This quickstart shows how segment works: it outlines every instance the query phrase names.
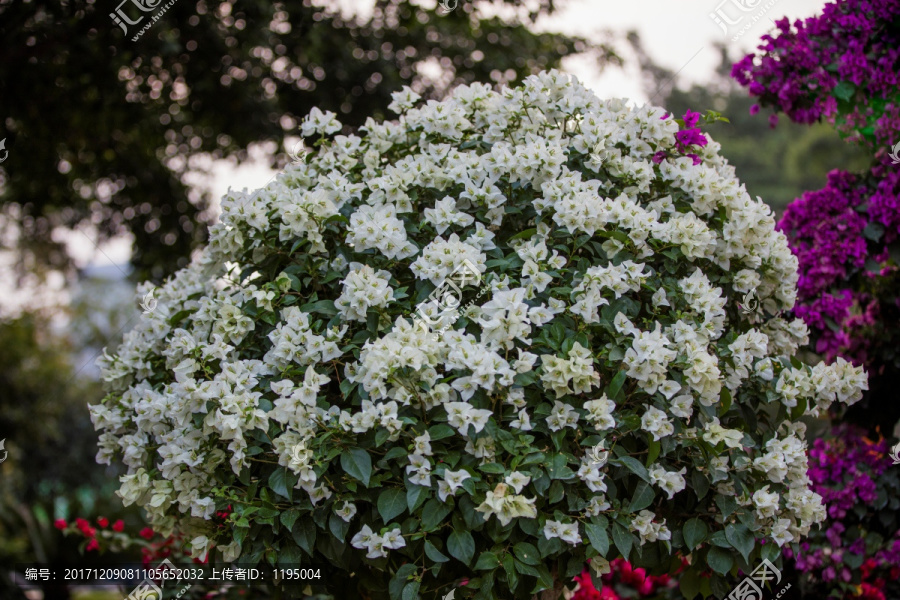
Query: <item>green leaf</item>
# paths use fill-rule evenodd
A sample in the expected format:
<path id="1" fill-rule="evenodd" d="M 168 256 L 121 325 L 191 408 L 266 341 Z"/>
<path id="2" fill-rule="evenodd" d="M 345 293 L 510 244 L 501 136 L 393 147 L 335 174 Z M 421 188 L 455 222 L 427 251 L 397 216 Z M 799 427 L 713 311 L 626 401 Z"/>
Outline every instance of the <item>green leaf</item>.
<path id="1" fill-rule="evenodd" d="M 693 569 L 690 569 L 683 573 L 679 581 L 679 589 L 686 600 L 692 600 L 700 593 L 701 579 L 697 570 Z"/>
<path id="2" fill-rule="evenodd" d="M 425 487 L 416 485 L 408 485 L 406 491 L 407 508 L 411 514 L 424 503 L 428 496 L 429 489 Z"/>
<path id="3" fill-rule="evenodd" d="M 612 379 L 607 389 L 607 397 L 611 400 L 619 399 L 618 397 L 620 393 L 627 376 L 625 370 L 620 370 Z"/>
<path id="4" fill-rule="evenodd" d="M 292 501 L 292 495 L 293 487 L 297 481 L 296 476 L 288 473 L 287 469 L 283 467 L 279 467 L 274 470 L 269 477 L 268 484 L 271 489 L 277 494 L 285 498 L 289 501 Z"/>
<path id="5" fill-rule="evenodd" d="M 855 85 L 848 81 L 841 81 L 832 89 L 832 95 L 840 100 L 849 101 L 855 93 L 857 89 Z"/>
<path id="6" fill-rule="evenodd" d="M 368 487 L 372 471 L 372 463 L 371 458 L 367 452 L 361 448 L 352 448 L 341 453 L 340 460 L 343 470 L 352 477 L 360 481 Z"/>
<path id="7" fill-rule="evenodd" d="M 532 228 L 521 231 L 521 232 L 510 237 L 508 241 L 520 239 L 526 239 L 531 237 L 537 233 L 537 231 L 535 228 Z"/>
<path id="8" fill-rule="evenodd" d="M 539 564 L 540 556 L 537 549 L 531 544 L 525 542 L 521 542 L 514 545 L 513 552 L 516 558 L 523 563 L 529 565 L 535 565 Z"/>
<path id="9" fill-rule="evenodd" d="M 630 456 L 622 456 L 617 459 L 624 466 L 633 473 L 649 484 L 651 481 L 646 467 L 642 463 Z"/>
<path id="10" fill-rule="evenodd" d="M 448 425 L 442 424 L 438 424 L 429 428 L 428 431 L 430 438 L 432 442 L 456 435 L 456 431 Z"/>
<path id="11" fill-rule="evenodd" d="M 624 559 L 627 560 L 631 551 L 633 540 L 632 535 L 623 526 L 618 523 L 613 523 L 612 531 L 612 535 L 614 543 Z"/>
<path id="12" fill-rule="evenodd" d="M 486 551 L 481 553 L 474 568 L 476 570 L 492 570 L 500 566 L 501 563 L 496 554 L 490 551 Z"/>
<path id="13" fill-rule="evenodd" d="M 515 561 L 512 554 L 506 553 L 502 559 L 502 564 L 507 577 L 507 581 L 509 586 L 510 591 L 514 591 L 518 584 L 518 575 L 515 566 Z"/>
<path id="14" fill-rule="evenodd" d="M 183 310 L 176 313 L 171 317 L 169 318 L 168 323 L 170 326 L 175 327 L 182 321 L 190 315 L 191 315 L 193 311 Z"/>
<path id="15" fill-rule="evenodd" d="M 451 559 L 445 555 L 437 549 L 435 545 L 429 540 L 426 540 L 425 545 L 425 553 L 428 558 L 434 562 L 438 563 L 442 563 L 446 562 Z"/>
<path id="16" fill-rule="evenodd" d="M 313 555 L 314 548 L 316 537 L 316 526 L 311 517 L 308 516 L 301 519 L 297 520 L 292 529 L 292 537 L 301 549 L 311 556 Z"/>
<path id="17" fill-rule="evenodd" d="M 742 524 L 728 524 L 725 529 L 726 538 L 734 548 L 740 552 L 746 562 L 749 560 L 749 556 L 755 545 L 755 538 L 748 528 Z"/>
<path id="18" fill-rule="evenodd" d="M 316 302 L 306 304 L 300 307 L 301 311 L 309 313 L 319 313 L 330 317 L 339 314 L 332 300 L 321 300 Z"/>
<path id="19" fill-rule="evenodd" d="M 289 544 L 285 544 L 278 551 L 277 563 L 284 568 L 288 569 L 297 567 L 297 565 L 301 564 L 302 556 L 300 549 Z"/>
<path id="20" fill-rule="evenodd" d="M 710 487 L 710 483 L 703 473 L 695 470 L 691 476 L 692 486 L 697 496 L 698 500 L 702 500 L 708 492 Z"/>
<path id="21" fill-rule="evenodd" d="M 655 462 L 659 455 L 661 448 L 661 443 L 656 440 L 650 440 L 648 443 L 648 456 L 645 465 L 649 467 L 649 466 Z"/>
<path id="22" fill-rule="evenodd" d="M 733 565 L 733 558 L 728 551 L 713 545 L 710 549 L 707 555 L 707 564 L 717 573 L 724 575 L 729 572 Z"/>
<path id="23" fill-rule="evenodd" d="M 422 511 L 421 527 L 425 531 L 429 531 L 437 528 L 451 511 L 451 507 L 444 503 L 440 502 L 436 499 L 431 499 L 425 505 Z"/>
<path id="24" fill-rule="evenodd" d="M 685 523 L 683 530 L 684 539 L 689 551 L 693 550 L 701 543 L 706 540 L 708 533 L 708 528 L 705 522 L 697 518 L 692 518 Z"/>
<path id="25" fill-rule="evenodd" d="M 403 588 L 401 600 L 419 600 L 419 590 L 421 583 L 418 581 L 412 581 Z"/>
<path id="26" fill-rule="evenodd" d="M 458 530 L 450 533 L 447 542 L 447 549 L 450 555 L 467 565 L 471 563 L 475 550 L 475 543 L 471 534 L 465 530 Z"/>
<path id="27" fill-rule="evenodd" d="M 349 528 L 349 523 L 346 522 L 336 514 L 332 514 L 329 519 L 329 528 L 331 532 L 337 540 L 344 542 Z"/>
<path id="28" fill-rule="evenodd" d="M 722 513 L 722 517 L 725 518 L 729 517 L 737 509 L 737 502 L 735 497 L 730 495 L 727 496 L 720 494 L 715 497 L 715 501 Z"/>
<path id="29" fill-rule="evenodd" d="M 648 507 L 653 501 L 655 497 L 655 493 L 650 484 L 641 481 L 636 488 L 630 504 L 627 510 L 630 512 L 635 513 Z"/>
<path id="30" fill-rule="evenodd" d="M 399 600 L 404 589 L 410 577 L 416 572 L 417 568 L 415 564 L 406 563 L 399 567 L 389 583 L 389 593 L 391 598 Z"/>
<path id="31" fill-rule="evenodd" d="M 599 554 L 599 555 L 604 557 L 608 554 L 609 548 L 609 539 L 605 528 L 599 525 L 592 523 L 588 523 L 584 526 L 591 545 Z"/>
<path id="32" fill-rule="evenodd" d="M 525 564 L 518 560 L 514 560 L 515 568 L 519 573 L 535 577 L 541 576 L 537 569 L 533 566 Z"/>
<path id="33" fill-rule="evenodd" d="M 377 503 L 378 512 L 386 525 L 393 519 L 404 512 L 407 508 L 406 497 L 406 490 L 399 488 L 391 488 L 384 491 L 379 495 Z"/>
<path id="34" fill-rule="evenodd" d="M 293 527 L 293 526 L 300 514 L 300 512 L 296 509 L 291 509 L 281 513 L 280 518 L 281 523 L 290 531 Z"/>
<path id="35" fill-rule="evenodd" d="M 479 466 L 478 469 L 483 472 L 493 474 L 502 474 L 506 473 L 506 468 L 502 464 L 496 463 L 486 463 Z"/>

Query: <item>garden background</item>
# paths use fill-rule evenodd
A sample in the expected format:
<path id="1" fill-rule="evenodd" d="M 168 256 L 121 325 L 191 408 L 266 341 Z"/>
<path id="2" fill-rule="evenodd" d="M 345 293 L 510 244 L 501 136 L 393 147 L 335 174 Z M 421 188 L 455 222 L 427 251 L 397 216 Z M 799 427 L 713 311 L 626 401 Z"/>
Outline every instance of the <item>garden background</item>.
<path id="1" fill-rule="evenodd" d="M 174 546 L 147 529 L 141 513 L 115 497 L 120 471 L 95 464 L 96 436 L 86 406 L 104 397 L 94 362 L 104 347 L 114 348 L 142 313 L 136 282 L 162 283 L 204 242 L 225 188 L 258 188 L 297 156 L 300 120 L 315 106 L 334 111 L 352 129 L 370 117 L 389 118 L 390 93 L 408 84 L 425 98 L 442 98 L 459 83 L 513 84 L 540 70 L 558 66 L 581 77 L 601 98 L 618 97 L 659 105 L 679 117 L 689 110 L 717 112 L 726 119 L 704 126 L 749 192 L 773 207 L 801 260 L 801 291 L 798 311 L 814 334 L 804 356 L 814 361 L 842 356 L 870 370 L 870 392 L 848 412 L 811 422 L 811 476 L 829 506 L 829 519 L 807 546 L 784 556 L 783 572 L 800 598 L 893 598 L 900 567 L 900 548 L 895 549 L 900 485 L 889 454 L 900 412 L 892 392 L 898 366 L 897 193 L 900 168 L 889 156 L 899 139 L 896 100 L 900 6 L 895 2 L 839 3 L 847 12 L 870 15 L 859 23 L 828 13 L 820 20 L 857 33 L 830 37 L 828 26 L 809 27 L 808 37 L 783 34 L 758 54 L 797 58 L 752 69 L 744 58 L 785 15 L 792 19 L 822 15 L 825 2 L 783 0 L 774 3 L 638 2 L 626 7 L 614 2 L 463 2 L 448 12 L 432 4 L 392 0 L 362 5 L 328 2 L 198 2 L 179 0 L 136 42 L 109 18 L 113 3 L 0 3 L 0 114 L 7 155 L 0 165 L 2 248 L 0 315 L 0 434 L 8 454 L 0 467 L 0 597 L 24 597 L 10 573 L 17 562 L 94 567 L 115 560 L 163 556 Z M 604 579 L 603 597 L 682 597 L 677 573 L 657 578 L 620 561 Z M 119 598 L 123 591 L 44 585 L 43 598 Z M 713 16 L 720 10 L 741 23 L 720 25 Z M 197 598 L 209 592 L 196 586 L 188 593 Z M 830 65 L 830 80 L 815 71 Z"/>

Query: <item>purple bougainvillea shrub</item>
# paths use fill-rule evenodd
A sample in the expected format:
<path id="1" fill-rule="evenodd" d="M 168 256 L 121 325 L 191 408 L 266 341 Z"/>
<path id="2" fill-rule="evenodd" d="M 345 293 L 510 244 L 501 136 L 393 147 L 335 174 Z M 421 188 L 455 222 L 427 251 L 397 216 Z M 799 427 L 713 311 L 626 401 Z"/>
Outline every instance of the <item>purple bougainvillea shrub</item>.
<path id="1" fill-rule="evenodd" d="M 733 66 L 732 75 L 759 99 L 759 103 L 800 123 L 829 121 L 848 139 L 872 149 L 873 162 L 868 172 L 853 174 L 838 170 L 830 174 L 826 188 L 806 193 L 789 206 L 779 224 L 799 262 L 798 302 L 794 312 L 809 325 L 814 349 L 829 361 L 841 356 L 857 364 L 866 364 L 877 379 L 864 407 L 871 413 L 862 417 L 866 424 L 891 427 L 900 416 L 900 403 L 893 400 L 900 366 L 900 139 L 900 0 L 844 0 L 827 4 L 820 15 L 790 23 L 785 19 L 777 22 L 777 32 L 763 37 L 757 53 L 748 55 Z"/>

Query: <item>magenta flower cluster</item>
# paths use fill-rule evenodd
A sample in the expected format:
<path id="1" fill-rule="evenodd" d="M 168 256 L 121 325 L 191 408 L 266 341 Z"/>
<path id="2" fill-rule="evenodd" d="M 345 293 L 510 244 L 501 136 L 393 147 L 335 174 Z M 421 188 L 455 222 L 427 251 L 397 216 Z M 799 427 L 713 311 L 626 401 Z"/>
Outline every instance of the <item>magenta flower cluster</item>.
<path id="1" fill-rule="evenodd" d="M 708 139 L 697 125 L 701 117 L 700 113 L 688 109 L 682 119 L 684 129 L 679 130 L 675 135 L 676 139 L 676 149 L 680 154 L 691 157 L 694 165 L 700 164 L 701 160 L 697 154 L 693 151 L 708 144 Z M 659 151 L 652 158 L 654 163 L 659 164 L 670 155 L 665 151 Z M 668 113 L 662 117 L 663 120 L 669 117 Z"/>
<path id="2" fill-rule="evenodd" d="M 822 530 L 812 532 L 798 547 L 784 549 L 784 556 L 793 562 L 795 568 L 804 573 L 813 587 L 822 586 L 823 590 L 839 589 L 845 593 L 841 597 L 856 598 L 860 597 L 884 599 L 897 592 L 892 587 L 900 572 L 900 524 L 893 509 L 887 505 L 890 498 L 896 498 L 900 488 L 896 474 L 886 475 L 892 464 L 886 439 L 875 441 L 865 438 L 863 430 L 850 426 L 840 426 L 833 431 L 834 439 L 817 439 L 810 450 L 808 475 L 812 481 L 812 489 L 823 497 L 829 518 Z"/>
<path id="3" fill-rule="evenodd" d="M 776 22 L 779 34 L 763 36 L 759 55 L 748 55 L 733 66 L 732 75 L 766 106 L 772 106 L 798 123 L 813 123 L 825 118 L 833 121 L 841 113 L 842 126 L 868 135 L 870 141 L 875 140 L 871 133 L 862 131 L 879 119 L 877 144 L 889 142 L 889 134 L 900 131 L 896 102 L 900 81 L 897 65 L 900 60 L 900 31 L 893 23 L 900 13 L 900 0 L 841 0 L 825 5 L 822 14 L 791 24 L 786 18 Z"/>
<path id="4" fill-rule="evenodd" d="M 824 189 L 805 193 L 790 205 L 779 223 L 799 261 L 800 277 L 796 312 L 812 330 L 816 351 L 830 361 L 839 355 L 858 364 L 872 365 L 882 351 L 882 340 L 891 338 L 882 326 L 885 314 L 900 305 L 891 283 L 897 280 L 900 251 L 900 166 L 887 159 L 892 146 L 900 141 L 900 21 L 900 0 L 840 0 L 825 5 L 822 14 L 790 24 L 786 18 L 777 22 L 778 34 L 763 36 L 758 53 L 748 55 L 733 66 L 732 75 L 765 105 L 801 124 L 827 120 L 849 138 L 873 148 L 873 165 L 867 173 L 856 175 L 841 171 L 832 172 Z M 899 323 L 886 325 L 897 329 Z"/>

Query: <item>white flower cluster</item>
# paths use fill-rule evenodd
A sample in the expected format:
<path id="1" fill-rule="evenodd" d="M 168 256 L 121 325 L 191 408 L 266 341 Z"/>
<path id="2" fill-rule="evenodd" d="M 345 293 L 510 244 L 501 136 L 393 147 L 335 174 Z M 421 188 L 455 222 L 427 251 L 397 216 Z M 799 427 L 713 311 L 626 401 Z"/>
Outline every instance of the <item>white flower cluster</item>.
<path id="1" fill-rule="evenodd" d="M 350 272 L 343 282 L 343 291 L 341 295 L 335 302 L 335 306 L 345 320 L 366 321 L 368 308 L 384 308 L 393 300 L 393 291 L 389 284 L 390 280 L 390 273 L 383 270 L 377 272 L 369 266 L 354 263 L 349 265 Z"/>
<path id="2" fill-rule="evenodd" d="M 590 391 L 592 387 L 598 385 L 600 377 L 593 367 L 593 360 L 591 352 L 576 341 L 569 353 L 569 357 L 565 359 L 550 355 L 543 356 L 543 372 L 541 378 L 543 383 L 556 394 L 557 399 L 567 394 L 582 394 Z"/>
<path id="3" fill-rule="evenodd" d="M 477 511 L 483 513 L 486 520 L 495 515 L 502 525 L 508 525 L 515 518 L 537 518 L 537 512 L 534 498 L 528 499 L 522 495 L 509 493 L 509 485 L 505 483 L 499 483 L 494 490 L 489 490 L 483 503 L 476 508 Z M 521 487 L 516 487 L 516 491 L 520 491 Z"/>
<path id="4" fill-rule="evenodd" d="M 406 544 L 399 527 L 396 527 L 386 532 L 382 535 L 376 534 L 368 525 L 364 525 L 361 529 L 351 540 L 351 544 L 353 547 L 366 550 L 366 557 L 372 559 L 389 556 L 387 550 L 392 549 L 398 549 L 404 547 Z"/>
<path id="5" fill-rule="evenodd" d="M 623 467 L 623 448 L 652 448 L 658 458 L 649 471 L 652 492 L 674 499 L 698 473 L 753 514 L 777 544 L 798 539 L 823 517 L 821 499 L 808 489 L 803 428 L 772 416 L 802 405 L 806 414 L 819 415 L 834 402 L 854 403 L 866 387 L 865 372 L 845 362 L 801 367 L 790 359 L 807 340 L 804 323 L 770 315 L 794 305 L 797 265 L 767 206 L 750 198 L 712 142 L 700 151 L 700 165 L 677 153 L 674 138 L 679 126 L 658 107 L 629 108 L 622 100 L 601 101 L 576 81 L 555 71 L 529 77 L 521 87 L 497 92 L 481 84 L 459 87 L 448 101 L 424 103 L 408 88 L 393 95 L 394 122 L 368 121 L 356 135 L 343 135 L 334 114 L 315 110 L 300 125 L 303 135 L 328 136 L 316 152 L 258 192 L 228 192 L 207 249 L 156 291 L 157 306 L 99 364 L 110 394 L 90 410 L 100 438 L 98 461 L 121 460 L 128 469 L 119 492 L 125 501 L 145 507 L 157 532 L 187 532 L 200 555 L 216 543 L 234 558 L 242 547 L 208 522 L 227 487 L 242 489 L 248 473 L 264 484 L 276 466 L 295 479 L 296 505 L 324 507 L 355 531 L 351 544 L 373 560 L 405 547 L 403 531 L 379 519 L 376 491 L 412 483 L 435 501 L 464 496 L 489 520 L 533 519 L 532 537 L 559 538 L 571 549 L 582 543 L 576 519 L 609 515 L 630 524 L 642 544 L 671 540 L 666 502 L 634 515 L 623 501 L 633 489 L 605 498 L 611 474 L 634 479 Z M 415 309 L 460 272 L 475 266 L 480 294 L 439 335 L 413 323 Z M 346 447 L 379 455 L 366 467 L 381 489 L 348 481 Z M 544 511 L 547 479 L 551 467 L 565 484 L 565 498 Z M 760 299 L 764 316 L 742 316 L 736 304 L 751 289 Z M 743 419 L 750 408 L 769 414 L 767 419 Z"/>

